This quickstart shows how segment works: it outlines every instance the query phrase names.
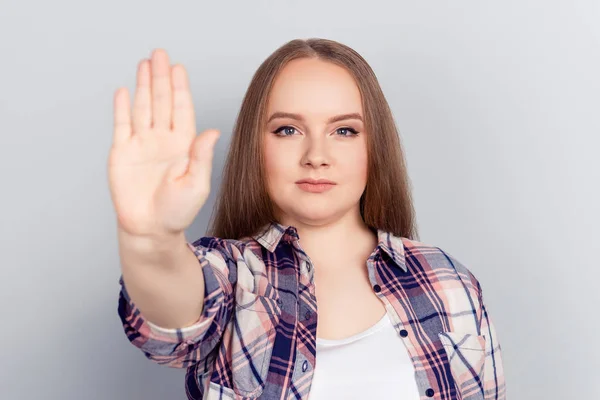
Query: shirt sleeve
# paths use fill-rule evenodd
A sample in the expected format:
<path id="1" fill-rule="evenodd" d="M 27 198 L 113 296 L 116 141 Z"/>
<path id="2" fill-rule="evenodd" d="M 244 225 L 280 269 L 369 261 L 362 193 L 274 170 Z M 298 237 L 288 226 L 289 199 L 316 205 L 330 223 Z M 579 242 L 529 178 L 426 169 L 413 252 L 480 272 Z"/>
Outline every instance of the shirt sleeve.
<path id="1" fill-rule="evenodd" d="M 121 274 L 119 282 L 121 286 L 119 297 L 118 313 L 128 340 L 142 351 L 146 357 L 160 364 L 175 368 L 186 368 L 195 364 L 203 362 L 214 349 L 221 338 L 232 313 L 234 299 L 233 294 L 233 289 L 236 273 L 236 264 L 223 244 L 225 240 L 211 237 L 203 237 L 192 243 L 186 243 L 197 257 L 204 276 L 204 296 L 203 311 L 197 322 L 187 327 L 174 329 L 164 328 L 147 321 L 130 298 Z"/>
<path id="2" fill-rule="evenodd" d="M 479 291 L 480 319 L 480 334 L 485 336 L 485 351 L 484 380 L 483 384 L 485 396 L 484 397 L 485 400 L 506 400 L 506 389 L 505 380 L 502 357 L 502 351 L 496 331 L 494 323 L 484 303 L 483 294 L 480 284 L 477 281 L 477 287 Z"/>

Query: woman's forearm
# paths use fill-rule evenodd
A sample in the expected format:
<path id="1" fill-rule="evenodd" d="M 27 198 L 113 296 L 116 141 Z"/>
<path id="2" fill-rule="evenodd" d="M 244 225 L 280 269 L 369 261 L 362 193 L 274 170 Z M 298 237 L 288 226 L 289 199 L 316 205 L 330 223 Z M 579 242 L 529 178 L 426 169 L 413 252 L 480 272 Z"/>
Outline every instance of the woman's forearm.
<path id="1" fill-rule="evenodd" d="M 204 279 L 199 261 L 193 251 L 188 247 L 184 233 L 169 237 L 142 237 L 132 236 L 119 229 L 118 235 L 119 243 L 119 250 L 123 279 L 128 293 L 132 301 L 148 321 L 163 328 L 182 328 L 190 325 L 197 321 L 203 311 L 202 307 L 204 299 Z"/>

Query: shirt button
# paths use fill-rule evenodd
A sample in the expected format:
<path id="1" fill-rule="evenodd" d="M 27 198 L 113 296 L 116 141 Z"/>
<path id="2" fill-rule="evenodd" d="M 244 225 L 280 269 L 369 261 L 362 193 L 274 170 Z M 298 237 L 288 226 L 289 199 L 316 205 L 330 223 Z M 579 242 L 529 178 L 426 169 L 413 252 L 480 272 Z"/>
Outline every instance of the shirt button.
<path id="1" fill-rule="evenodd" d="M 305 319 L 308 320 L 311 318 L 311 313 L 310 311 L 306 311 L 305 315 Z"/>
<path id="2" fill-rule="evenodd" d="M 381 291 L 381 287 L 377 284 L 373 286 L 374 291 L 377 293 L 379 293 Z"/>
<path id="3" fill-rule="evenodd" d="M 306 359 L 303 363 L 302 367 L 302 371 L 305 372 L 307 370 L 308 364 L 307 360 Z"/>
<path id="4" fill-rule="evenodd" d="M 279 306 L 282 306 L 282 300 L 278 298 L 276 301 Z"/>
<path id="5" fill-rule="evenodd" d="M 433 397 L 434 395 L 434 390 L 432 388 L 428 388 L 425 393 L 427 396 L 428 397 Z"/>
<path id="6" fill-rule="evenodd" d="M 407 337 L 408 335 L 408 334 L 407 330 L 403 329 L 400 332 L 400 336 L 403 337 Z"/>

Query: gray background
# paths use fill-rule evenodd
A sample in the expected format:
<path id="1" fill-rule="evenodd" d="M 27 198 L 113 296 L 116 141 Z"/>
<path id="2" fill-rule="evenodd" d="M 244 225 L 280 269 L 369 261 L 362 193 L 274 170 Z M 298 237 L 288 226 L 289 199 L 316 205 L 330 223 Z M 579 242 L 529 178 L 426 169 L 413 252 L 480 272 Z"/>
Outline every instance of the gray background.
<path id="1" fill-rule="evenodd" d="M 504 351 L 508 399 L 551 399 L 600 398 L 598 379 L 600 354 L 598 344 L 600 158 L 600 6 L 598 1 L 388 1 L 249 1 L 227 2 L 185 1 L 21 2 L 4 0 L 0 5 L 0 90 L 2 219 L 0 244 L 3 256 L 0 279 L 0 398 L 5 399 L 184 399 L 184 371 L 154 365 L 126 340 L 117 315 L 119 265 L 114 214 L 107 186 L 106 161 L 112 138 L 112 97 L 118 86 L 127 86 L 133 94 L 137 62 L 158 46 L 167 49 L 173 62 L 182 62 L 190 73 L 199 131 L 214 127 L 223 132 L 216 149 L 211 198 L 186 235 L 191 240 L 204 235 L 234 121 L 249 80 L 260 63 L 279 46 L 293 38 L 324 37 L 340 41 L 359 51 L 374 68 L 395 115 L 407 154 L 422 241 L 442 247 L 468 266 L 480 281 Z"/>

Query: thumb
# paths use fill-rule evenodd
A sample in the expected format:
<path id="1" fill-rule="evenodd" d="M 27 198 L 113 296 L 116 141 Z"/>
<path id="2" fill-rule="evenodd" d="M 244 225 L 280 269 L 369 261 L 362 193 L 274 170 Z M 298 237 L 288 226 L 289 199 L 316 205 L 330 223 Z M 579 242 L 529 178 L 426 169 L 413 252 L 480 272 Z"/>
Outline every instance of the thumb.
<path id="1" fill-rule="evenodd" d="M 188 172 L 193 180 L 207 183 L 210 182 L 214 149 L 216 143 L 220 136 L 220 131 L 213 128 L 202 133 L 195 138 L 191 148 L 190 161 Z"/>

